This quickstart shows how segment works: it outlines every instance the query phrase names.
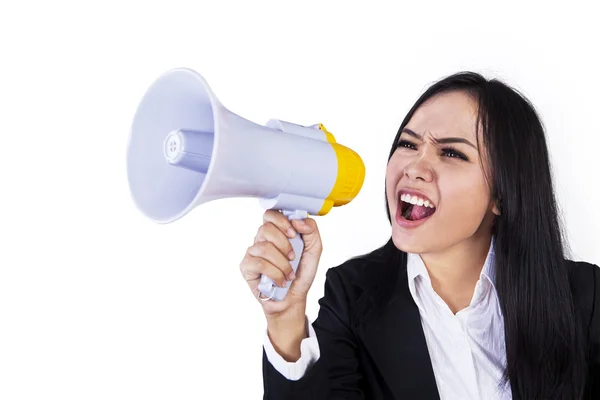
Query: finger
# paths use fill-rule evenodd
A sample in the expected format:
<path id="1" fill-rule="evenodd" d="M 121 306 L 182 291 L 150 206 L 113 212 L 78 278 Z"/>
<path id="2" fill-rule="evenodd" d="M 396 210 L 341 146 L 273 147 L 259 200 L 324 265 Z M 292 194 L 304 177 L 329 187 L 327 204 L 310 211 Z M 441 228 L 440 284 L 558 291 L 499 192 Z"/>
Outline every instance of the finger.
<path id="1" fill-rule="evenodd" d="M 259 257 L 264 259 L 277 268 L 287 277 L 290 277 L 293 272 L 289 259 L 285 256 L 277 249 L 273 243 L 269 242 L 259 242 L 249 248 L 247 252 L 250 256 Z"/>
<path id="2" fill-rule="evenodd" d="M 309 217 L 303 219 L 299 219 L 291 221 L 294 229 L 301 234 L 305 234 L 309 235 L 314 233 L 318 233 L 318 227 L 315 220 Z"/>
<path id="3" fill-rule="evenodd" d="M 277 210 L 267 210 L 263 215 L 263 222 L 265 223 L 269 222 L 276 226 L 280 230 L 286 234 L 290 239 L 296 236 L 296 232 L 292 225 L 290 221 L 284 214 Z"/>
<path id="4" fill-rule="evenodd" d="M 270 242 L 274 244 L 278 250 L 290 260 L 294 259 L 293 249 L 289 239 L 287 236 L 271 223 L 264 223 L 259 229 L 257 234 L 255 238 L 255 243 L 262 242 Z"/>
<path id="5" fill-rule="evenodd" d="M 261 257 L 256 257 L 248 254 L 242 263 L 241 268 L 243 272 L 258 275 L 264 275 L 273 280 L 274 283 L 280 287 L 284 287 L 289 279 L 286 276 L 282 270 L 267 260 Z"/>

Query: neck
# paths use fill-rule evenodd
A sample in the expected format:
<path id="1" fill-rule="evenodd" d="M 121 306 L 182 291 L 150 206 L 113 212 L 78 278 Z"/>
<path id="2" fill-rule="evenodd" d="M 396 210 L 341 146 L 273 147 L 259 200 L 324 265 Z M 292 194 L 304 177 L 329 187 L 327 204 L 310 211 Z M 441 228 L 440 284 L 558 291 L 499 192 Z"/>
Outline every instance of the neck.
<path id="1" fill-rule="evenodd" d="M 465 308 L 471 303 L 476 283 L 479 279 L 482 270 L 491 244 L 491 233 L 475 235 L 468 239 L 438 253 L 423 253 L 421 257 L 428 271 L 434 291 L 446 302 L 454 314 Z"/>

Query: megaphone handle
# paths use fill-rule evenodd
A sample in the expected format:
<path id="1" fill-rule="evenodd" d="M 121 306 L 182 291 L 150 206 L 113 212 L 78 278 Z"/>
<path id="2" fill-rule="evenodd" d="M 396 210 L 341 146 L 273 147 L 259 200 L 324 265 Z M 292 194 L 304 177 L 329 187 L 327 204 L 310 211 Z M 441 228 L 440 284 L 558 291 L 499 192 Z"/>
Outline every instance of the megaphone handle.
<path id="1" fill-rule="evenodd" d="M 290 287 L 291 281 L 286 281 L 286 286 L 282 288 L 276 285 L 272 279 L 263 274 L 260 282 L 258 286 L 259 290 L 264 297 L 259 297 L 263 300 L 273 300 L 280 301 L 284 299 Z M 292 238 L 288 238 L 296 256 L 294 260 L 290 261 L 294 273 L 296 273 L 304 247 L 304 242 L 300 233 L 297 233 L 295 237 Z M 289 217 L 291 219 L 295 219 L 297 218 Z"/>

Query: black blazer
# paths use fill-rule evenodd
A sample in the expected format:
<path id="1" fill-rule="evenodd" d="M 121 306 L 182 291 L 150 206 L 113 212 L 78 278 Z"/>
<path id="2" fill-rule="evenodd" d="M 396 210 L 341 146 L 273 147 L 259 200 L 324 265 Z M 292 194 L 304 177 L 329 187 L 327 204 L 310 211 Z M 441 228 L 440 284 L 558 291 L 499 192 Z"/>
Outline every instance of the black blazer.
<path id="1" fill-rule="evenodd" d="M 369 290 L 381 275 L 384 267 L 389 264 L 392 251 L 398 254 L 391 239 L 385 246 L 366 255 L 354 258 L 327 271 L 323 297 L 319 301 L 320 307 L 318 317 L 312 324 L 317 335 L 320 349 L 320 358 L 299 381 L 286 380 L 269 362 L 263 349 L 263 371 L 264 399 L 305 399 L 439 399 L 438 392 L 418 309 L 409 291 L 407 279 L 406 268 L 399 268 L 397 279 L 390 283 L 395 286 L 392 296 L 383 310 L 369 313 L 369 306 L 378 292 Z M 588 345 L 588 362 L 590 373 L 586 395 L 588 399 L 600 399 L 600 269 L 591 263 L 567 261 L 575 305 L 580 315 Z M 406 255 L 398 263 L 406 267 Z"/>

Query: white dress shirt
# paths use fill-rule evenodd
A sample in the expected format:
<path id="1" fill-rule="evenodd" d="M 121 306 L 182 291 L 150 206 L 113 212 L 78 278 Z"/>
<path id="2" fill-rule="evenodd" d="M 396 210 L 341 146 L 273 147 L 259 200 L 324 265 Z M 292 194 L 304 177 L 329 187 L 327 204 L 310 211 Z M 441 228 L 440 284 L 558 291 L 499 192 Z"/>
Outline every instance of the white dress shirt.
<path id="1" fill-rule="evenodd" d="M 407 273 L 410 292 L 418 307 L 439 394 L 442 400 L 455 399 L 465 400 L 496 399 L 507 400 L 512 398 L 509 383 L 504 388 L 500 386 L 503 371 L 506 364 L 506 357 L 504 335 L 504 323 L 494 284 L 494 256 L 492 243 L 469 306 L 455 314 L 433 289 L 428 272 L 420 256 L 416 254 L 408 254 Z M 307 318 L 309 337 L 301 342 L 301 358 L 295 362 L 287 362 L 275 351 L 267 335 L 265 335 L 264 346 L 267 357 L 276 370 L 288 379 L 299 380 L 308 368 L 318 360 L 320 352 L 316 335 Z"/>

